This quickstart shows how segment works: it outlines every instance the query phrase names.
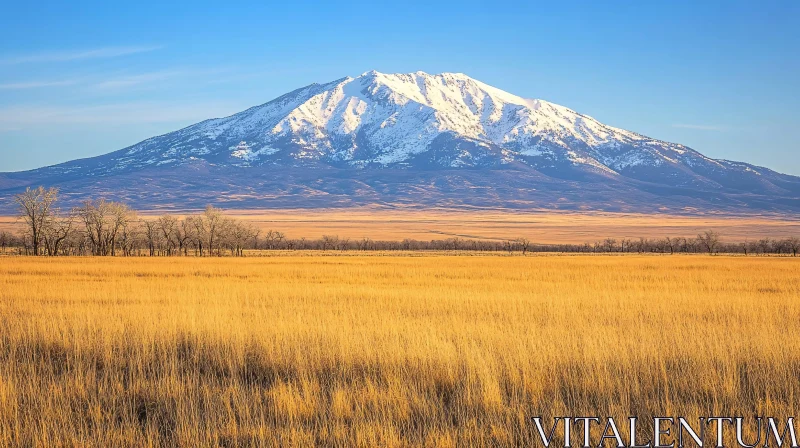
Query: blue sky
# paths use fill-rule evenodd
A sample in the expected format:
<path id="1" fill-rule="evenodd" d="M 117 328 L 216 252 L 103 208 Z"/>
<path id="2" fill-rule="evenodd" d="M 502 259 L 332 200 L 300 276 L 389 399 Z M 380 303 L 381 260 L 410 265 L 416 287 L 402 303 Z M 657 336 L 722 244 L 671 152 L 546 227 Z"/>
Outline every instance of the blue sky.
<path id="1" fill-rule="evenodd" d="M 664 140 L 686 144 L 710 156 L 749 162 L 800 175 L 800 121 L 796 115 L 800 97 L 800 10 L 799 1 L 615 2 L 391 2 L 239 2 L 236 7 L 223 6 L 223 2 L 144 2 L 7 2 L 0 17 L 0 171 L 15 171 L 106 153 L 204 119 L 231 114 L 313 82 L 324 82 L 374 69 L 383 72 L 460 72 L 523 97 L 546 99 L 592 116 L 605 123 Z"/>

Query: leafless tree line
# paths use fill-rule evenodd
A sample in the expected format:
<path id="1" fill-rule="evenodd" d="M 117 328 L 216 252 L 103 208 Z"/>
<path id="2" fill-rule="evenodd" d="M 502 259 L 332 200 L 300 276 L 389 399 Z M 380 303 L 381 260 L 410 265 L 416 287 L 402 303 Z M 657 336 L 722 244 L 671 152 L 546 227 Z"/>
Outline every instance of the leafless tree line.
<path id="1" fill-rule="evenodd" d="M 531 251 L 544 252 L 552 251 L 558 252 L 609 253 L 659 253 L 663 254 L 698 253 L 716 254 L 721 253 L 751 255 L 789 255 L 796 256 L 800 250 L 800 238 L 794 237 L 779 239 L 768 237 L 750 241 L 738 242 L 729 242 L 723 241 L 719 233 L 712 231 L 705 231 L 693 238 L 683 237 L 646 238 L 632 239 L 619 239 L 609 238 L 593 243 L 585 243 L 581 245 L 567 244 L 563 245 L 533 246 Z"/>
<path id="2" fill-rule="evenodd" d="M 383 241 L 366 238 L 356 239 L 343 238 L 333 235 L 328 235 L 316 240 L 305 239 L 287 239 L 276 245 L 272 245 L 269 249 L 298 250 L 384 251 L 467 251 L 521 253 L 649 253 L 674 254 L 706 253 L 711 254 L 723 253 L 753 255 L 779 254 L 796 256 L 800 248 L 800 238 L 776 239 L 766 238 L 751 242 L 741 243 L 725 243 L 716 231 L 705 231 L 693 238 L 669 237 L 658 239 L 616 239 L 610 238 L 593 243 L 575 244 L 543 244 L 533 242 L 526 238 L 501 241 L 453 238 L 427 241 L 408 239 L 400 241 Z"/>
<path id="3" fill-rule="evenodd" d="M 427 241 L 408 239 L 400 241 L 381 241 L 368 238 L 354 239 L 326 235 L 318 239 L 290 239 L 282 232 L 270 230 L 263 234 L 250 224 L 225 216 L 220 209 L 209 205 L 202 213 L 181 217 L 167 214 L 156 218 L 140 218 L 134 210 L 122 203 L 103 200 L 85 201 L 82 205 L 66 212 L 57 209 L 58 190 L 40 188 L 27 190 L 16 197 L 20 217 L 25 224 L 24 231 L 18 234 L 0 230 L 0 253 L 14 253 L 22 255 L 167 256 L 244 256 L 246 250 L 399 251 L 467 251 L 520 253 L 524 255 L 530 252 L 595 253 L 654 253 L 669 254 L 690 253 L 762 255 L 772 254 L 797 256 L 800 246 L 800 238 L 773 239 L 767 238 L 742 242 L 726 242 L 713 230 L 703 232 L 692 238 L 680 237 L 621 239 L 608 238 L 594 243 L 574 244 L 539 244 L 524 238 L 502 241 L 453 238 Z"/>
<path id="4" fill-rule="evenodd" d="M 8 247 L 15 247 L 20 254 L 57 256 L 63 255 L 124 256 L 176 256 L 180 255 L 219 256 L 226 254 L 239 256 L 258 239 L 259 231 L 250 224 L 224 216 L 221 210 L 210 206 L 202 213 L 185 217 L 166 215 L 155 218 L 139 218 L 136 212 L 125 204 L 102 199 L 86 201 L 80 206 L 64 212 L 56 207 L 58 190 L 41 188 L 29 189 L 16 197 L 20 217 L 25 225 L 21 234 L 15 236 L 7 232 L 0 232 L 0 248 L 5 252 Z"/>

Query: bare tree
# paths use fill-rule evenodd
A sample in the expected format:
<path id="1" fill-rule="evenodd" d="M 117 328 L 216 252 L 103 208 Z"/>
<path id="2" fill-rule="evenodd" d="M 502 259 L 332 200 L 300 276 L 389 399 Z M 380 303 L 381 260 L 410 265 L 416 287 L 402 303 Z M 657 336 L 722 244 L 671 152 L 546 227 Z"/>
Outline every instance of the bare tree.
<path id="1" fill-rule="evenodd" d="M 24 253 L 26 256 L 33 254 L 32 245 L 32 238 L 30 234 L 30 228 L 27 228 L 21 232 L 19 236 L 20 254 Z"/>
<path id="2" fill-rule="evenodd" d="M 745 257 L 748 256 L 749 251 L 750 247 L 750 243 L 747 241 L 745 241 L 738 244 L 740 249 L 743 253 Z"/>
<path id="3" fill-rule="evenodd" d="M 64 241 L 68 239 L 72 233 L 75 219 L 74 215 L 70 214 L 62 217 L 52 214 L 45 222 L 41 234 L 46 251 L 48 256 L 55 256 L 59 255 L 59 251 Z"/>
<path id="4" fill-rule="evenodd" d="M 225 219 L 220 210 L 210 205 L 208 205 L 204 211 L 205 233 L 208 239 L 208 244 L 209 254 L 213 255 L 214 248 L 218 241 L 221 232 L 225 224 Z"/>
<path id="5" fill-rule="evenodd" d="M 188 256 L 188 248 L 189 242 L 194 239 L 193 235 L 195 230 L 192 222 L 190 218 L 186 218 L 179 221 L 175 234 L 179 247 L 179 253 L 181 253 L 185 256 Z"/>
<path id="6" fill-rule="evenodd" d="M 149 221 L 143 221 L 144 228 L 150 255 L 151 256 L 155 256 L 157 250 L 160 246 L 160 235 L 161 235 L 158 221 L 151 220 Z"/>
<path id="7" fill-rule="evenodd" d="M 53 212 L 53 209 L 58 197 L 58 189 L 54 188 L 45 189 L 41 186 L 35 189 L 26 188 L 26 191 L 16 196 L 15 200 L 19 206 L 19 212 L 20 216 L 25 222 L 31 237 L 33 255 L 39 255 L 43 229 L 48 220 Z"/>
<path id="8" fill-rule="evenodd" d="M 232 254 L 235 256 L 244 256 L 244 250 L 248 241 L 252 240 L 258 233 L 258 230 L 252 225 L 239 221 L 230 221 L 228 224 L 228 231 L 227 233 Z"/>
<path id="9" fill-rule="evenodd" d="M 321 240 L 322 246 L 322 250 L 335 249 L 339 242 L 339 237 L 335 235 L 323 235 Z"/>
<path id="10" fill-rule="evenodd" d="M 267 249 L 272 250 L 276 248 L 285 238 L 285 235 L 281 232 L 272 230 L 268 230 L 264 236 L 264 240 Z"/>
<path id="11" fill-rule="evenodd" d="M 217 229 L 217 234 L 218 248 L 217 255 L 221 257 L 223 254 L 223 248 L 228 248 L 234 255 L 234 250 L 236 235 L 235 226 L 238 222 L 223 216 L 220 220 Z"/>
<path id="12" fill-rule="evenodd" d="M 125 227 L 132 221 L 135 220 L 135 214 L 126 204 L 117 202 L 110 202 L 108 208 L 110 215 L 110 230 L 108 238 L 108 244 L 110 247 L 112 256 L 116 255 L 117 240 L 120 232 Z"/>
<path id="13" fill-rule="evenodd" d="M 616 249 L 617 240 L 613 238 L 608 238 L 603 241 L 603 245 L 606 251 L 609 252 L 614 252 Z"/>
<path id="14" fill-rule="evenodd" d="M 526 238 L 522 237 L 515 239 L 515 242 L 521 250 L 524 257 L 531 246 L 531 242 Z"/>
<path id="15" fill-rule="evenodd" d="M 121 229 L 120 230 L 118 239 L 120 247 L 124 256 L 132 256 L 134 251 L 140 251 L 142 243 L 143 226 L 139 221 L 132 219 L 125 221 Z"/>
<path id="16" fill-rule="evenodd" d="M 204 244 L 207 239 L 207 230 L 206 221 L 203 215 L 198 216 L 190 217 L 185 220 L 192 225 L 191 226 L 193 229 L 192 234 L 192 238 L 194 242 L 195 246 L 199 252 L 199 256 L 203 257 L 203 252 Z"/>
<path id="17" fill-rule="evenodd" d="M 75 210 L 84 224 L 86 232 L 92 247 L 92 255 L 101 255 L 101 244 L 102 236 L 105 232 L 105 222 L 102 217 L 102 213 L 96 205 L 90 201 L 85 201 L 82 207 Z M 104 206 L 104 202 L 98 205 Z"/>
<path id="18" fill-rule="evenodd" d="M 178 219 L 169 215 L 165 215 L 158 218 L 157 223 L 163 239 L 166 242 L 167 256 L 171 256 L 178 243 L 176 239 L 176 234 L 178 227 Z"/>
<path id="19" fill-rule="evenodd" d="M 697 235 L 697 240 L 700 245 L 710 254 L 714 254 L 718 247 L 720 243 L 720 236 L 716 231 L 710 230 Z"/>
<path id="20" fill-rule="evenodd" d="M 8 247 L 11 243 L 11 236 L 8 232 L 4 231 L 0 231 L 0 248 L 1 252 L 0 253 L 5 253 L 6 251 L 7 245 Z"/>
<path id="21" fill-rule="evenodd" d="M 116 256 L 117 239 L 120 232 L 127 224 L 135 218 L 135 214 L 126 204 L 108 201 L 101 199 L 96 201 L 85 201 L 82 206 L 76 209 L 76 214 L 80 217 L 84 224 L 86 232 L 93 249 L 92 254 L 102 256 Z"/>
<path id="22" fill-rule="evenodd" d="M 773 241 L 769 238 L 762 238 L 764 239 L 760 239 L 757 243 L 757 249 L 760 254 L 768 254 L 773 248 Z"/>
<path id="23" fill-rule="evenodd" d="M 357 243 L 357 247 L 361 250 L 371 250 L 374 246 L 373 242 L 370 238 L 366 237 L 364 237 L 358 242 Z"/>
<path id="24" fill-rule="evenodd" d="M 254 249 L 258 249 L 259 245 L 259 236 L 261 232 L 261 230 L 254 226 L 250 225 L 249 224 L 250 231 L 251 229 L 250 236 L 252 239 L 252 246 Z M 281 235 L 281 239 L 285 238 L 284 237 L 282 233 Z"/>
<path id="25" fill-rule="evenodd" d="M 675 238 L 665 237 L 664 242 L 665 247 L 669 249 L 671 255 L 673 255 L 679 246 L 680 242 L 679 238 Z"/>
<path id="26" fill-rule="evenodd" d="M 797 256 L 798 251 L 800 251 L 800 238 L 794 237 L 792 237 L 787 239 L 785 243 L 787 247 L 792 254 L 793 258 Z"/>

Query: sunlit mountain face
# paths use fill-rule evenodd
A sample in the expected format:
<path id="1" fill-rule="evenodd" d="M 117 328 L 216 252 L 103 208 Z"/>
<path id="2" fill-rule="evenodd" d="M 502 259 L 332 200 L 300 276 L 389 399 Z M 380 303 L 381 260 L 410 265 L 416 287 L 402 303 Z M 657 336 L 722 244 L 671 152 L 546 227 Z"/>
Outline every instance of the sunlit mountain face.
<path id="1" fill-rule="evenodd" d="M 374 204 L 420 206 L 586 209 L 592 210 L 695 213 L 717 211 L 742 213 L 800 211 L 800 179 L 749 164 L 709 158 L 683 145 L 661 141 L 598 122 L 594 118 L 543 100 L 522 98 L 458 73 L 384 74 L 372 71 L 356 77 L 307 86 L 229 117 L 208 120 L 99 157 L 79 160 L 27 172 L 0 174 L 0 198 L 8 197 L 28 185 L 59 186 L 68 202 L 99 195 L 128 201 L 140 207 L 196 208 L 210 202 L 246 208 L 277 207 L 333 207 Z"/>

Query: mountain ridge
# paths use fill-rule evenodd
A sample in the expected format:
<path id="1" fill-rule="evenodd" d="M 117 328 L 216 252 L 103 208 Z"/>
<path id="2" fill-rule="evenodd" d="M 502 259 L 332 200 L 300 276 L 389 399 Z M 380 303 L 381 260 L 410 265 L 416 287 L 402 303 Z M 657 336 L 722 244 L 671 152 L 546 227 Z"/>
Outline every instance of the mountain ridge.
<path id="1" fill-rule="evenodd" d="M 149 176 L 184 177 L 186 186 L 177 186 L 171 200 L 193 201 L 199 196 L 192 186 L 192 172 L 212 172 L 249 178 L 262 189 L 252 207 L 284 207 L 281 195 L 292 196 L 294 190 L 308 190 L 292 201 L 313 203 L 313 194 L 331 194 L 345 177 L 362 186 L 350 192 L 352 203 L 405 203 L 409 193 L 392 194 L 392 179 L 402 178 L 406 188 L 430 179 L 432 173 L 458 177 L 471 186 L 481 184 L 481 194 L 524 207 L 562 202 L 577 209 L 609 210 L 608 201 L 598 200 L 589 190 L 630 197 L 624 208 L 634 210 L 695 207 L 749 210 L 800 209 L 800 178 L 742 162 L 709 158 L 689 147 L 604 124 L 589 116 L 544 100 L 522 98 L 458 73 L 429 74 L 422 72 L 390 75 L 372 71 L 360 75 L 302 87 L 268 102 L 227 117 L 206 120 L 105 155 L 23 172 L 0 174 L 0 197 L 37 182 L 65 186 L 71 198 L 105 189 L 107 194 L 113 194 L 114 178 L 132 179 Z M 430 195 L 439 199 L 419 203 L 433 207 L 444 202 L 467 205 L 487 202 L 467 192 Z M 290 176 L 285 185 L 266 185 L 263 177 L 277 177 L 292 172 L 309 184 L 294 184 Z M 248 189 L 247 184 L 226 192 L 224 178 L 219 185 L 202 185 L 212 191 L 235 196 Z M 514 172 L 532 184 L 518 186 L 497 172 Z M 334 177 L 314 183 L 307 171 Z M 559 190 L 579 191 L 561 201 Z M 153 197 L 154 205 L 165 202 Z"/>

